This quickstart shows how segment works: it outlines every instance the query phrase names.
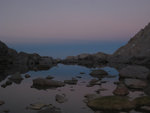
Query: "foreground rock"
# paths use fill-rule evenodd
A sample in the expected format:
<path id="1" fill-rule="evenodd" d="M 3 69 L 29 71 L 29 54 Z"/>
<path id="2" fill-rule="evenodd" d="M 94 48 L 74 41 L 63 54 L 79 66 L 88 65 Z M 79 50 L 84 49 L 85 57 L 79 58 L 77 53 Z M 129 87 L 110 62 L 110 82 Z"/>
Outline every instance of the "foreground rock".
<path id="1" fill-rule="evenodd" d="M 66 95 L 64 94 L 56 94 L 55 99 L 58 103 L 63 103 L 67 101 Z"/>
<path id="2" fill-rule="evenodd" d="M 150 74 L 150 70 L 148 68 L 141 66 L 128 66 L 124 68 L 119 71 L 120 78 L 121 77 L 126 78 L 130 78 L 143 79 L 147 79 Z"/>
<path id="3" fill-rule="evenodd" d="M 150 104 L 150 97 L 148 96 L 140 97 L 136 98 L 133 100 L 132 101 L 127 98 L 128 97 L 116 96 L 105 96 L 103 97 L 97 98 L 93 100 L 89 101 L 87 105 L 93 109 L 100 110 L 105 110 L 109 111 L 114 110 L 129 110 L 137 108 L 140 108 L 142 106 L 149 106 Z"/>
<path id="4" fill-rule="evenodd" d="M 20 73 L 18 72 L 14 74 L 9 77 L 10 80 L 22 80 L 23 79 Z"/>
<path id="5" fill-rule="evenodd" d="M 100 79 L 105 77 L 109 74 L 105 71 L 100 69 L 98 70 L 93 70 L 90 74 L 91 76 L 96 77 Z"/>
<path id="6" fill-rule="evenodd" d="M 127 89 L 125 85 L 121 83 L 121 85 L 120 83 L 117 87 L 113 92 L 115 95 L 120 96 L 125 96 L 129 94 L 128 87 Z"/>
<path id="7" fill-rule="evenodd" d="M 117 96 L 104 96 L 106 97 L 101 97 L 90 101 L 88 102 L 88 106 L 92 108 L 92 109 L 103 110 L 129 110 L 135 108 L 135 104 L 132 102 L 127 99 L 129 98 Z"/>
<path id="8" fill-rule="evenodd" d="M 65 85 L 63 82 L 54 80 L 50 80 L 45 78 L 36 78 L 38 79 L 34 79 L 33 82 L 33 87 L 40 88 L 44 88 L 57 87 L 61 87 Z"/>
<path id="9" fill-rule="evenodd" d="M 143 80 L 135 79 L 125 79 L 124 81 L 125 85 L 129 88 L 136 89 L 143 89 L 147 86 L 147 82 Z"/>

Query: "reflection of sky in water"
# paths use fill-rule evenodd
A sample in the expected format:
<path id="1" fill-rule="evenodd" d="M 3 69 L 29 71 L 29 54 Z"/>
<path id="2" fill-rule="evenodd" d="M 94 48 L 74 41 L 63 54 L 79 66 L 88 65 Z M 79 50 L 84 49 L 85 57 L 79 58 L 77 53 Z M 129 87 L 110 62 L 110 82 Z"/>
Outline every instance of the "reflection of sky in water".
<path id="1" fill-rule="evenodd" d="M 1 112 L 6 109 L 10 109 L 10 113 L 37 113 L 37 111 L 29 110 L 26 109 L 26 107 L 33 103 L 40 102 L 47 104 L 53 104 L 53 105 L 62 109 L 62 113 L 95 113 L 91 109 L 87 107 L 85 103 L 82 101 L 85 99 L 84 96 L 86 94 L 96 93 L 95 91 L 101 88 L 108 89 L 105 91 L 101 91 L 100 94 L 101 96 L 112 95 L 112 91 L 114 90 L 116 86 L 113 82 L 118 80 L 117 78 L 118 72 L 113 68 L 107 67 L 101 68 L 107 71 L 110 75 L 113 75 L 117 77 L 113 78 L 106 78 L 102 79 L 102 81 L 106 81 L 108 82 L 101 84 L 103 85 L 98 85 L 91 87 L 87 87 L 85 86 L 89 83 L 87 82 L 93 78 L 88 74 L 93 70 L 85 67 L 73 65 L 63 65 L 61 64 L 56 67 L 53 67 L 52 69 L 44 71 L 36 71 L 38 72 L 31 71 L 27 73 L 31 75 L 31 78 L 25 79 L 23 80 L 21 84 L 15 84 L 13 83 L 12 85 L 5 88 L 0 87 L 0 100 L 4 100 L 5 104 L 4 105 L 0 107 L 0 112 Z M 40 77 L 46 77 L 47 75 L 51 75 L 55 77 L 56 80 L 60 80 L 62 81 L 66 79 L 70 79 L 79 75 L 83 77 L 82 78 L 78 80 L 78 84 L 76 85 L 65 85 L 65 87 L 61 87 L 53 89 L 42 90 L 38 90 L 33 88 L 30 88 L 32 84 L 32 80 L 35 78 Z M 68 99 L 68 101 L 62 104 L 58 104 L 55 100 L 55 95 L 58 94 L 63 94 L 61 93 L 65 93 Z M 80 74 L 80 72 L 85 72 L 85 74 L 81 75 Z M 4 81 L 0 84 L 4 83 Z M 74 91 L 70 90 L 74 89 Z M 21 75 L 24 76 L 24 74 Z M 137 93 L 140 94 L 140 93 L 141 92 Z M 134 93 L 131 94 L 134 95 Z"/>

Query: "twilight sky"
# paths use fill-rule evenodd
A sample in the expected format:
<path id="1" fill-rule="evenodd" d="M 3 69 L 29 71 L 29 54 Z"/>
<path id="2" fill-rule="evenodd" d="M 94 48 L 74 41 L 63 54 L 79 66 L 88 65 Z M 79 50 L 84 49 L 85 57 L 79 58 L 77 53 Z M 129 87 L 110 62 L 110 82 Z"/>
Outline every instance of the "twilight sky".
<path id="1" fill-rule="evenodd" d="M 150 22 L 150 0 L 0 0 L 0 40 L 9 43 L 59 43 L 73 41 L 98 41 L 124 40 L 126 41 L 147 24 Z"/>

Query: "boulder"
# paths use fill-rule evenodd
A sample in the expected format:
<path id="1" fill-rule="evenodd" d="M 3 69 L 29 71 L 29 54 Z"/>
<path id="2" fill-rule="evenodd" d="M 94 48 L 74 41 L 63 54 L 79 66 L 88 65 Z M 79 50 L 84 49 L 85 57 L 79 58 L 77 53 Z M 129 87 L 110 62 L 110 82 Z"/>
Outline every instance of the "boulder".
<path id="1" fill-rule="evenodd" d="M 64 80 L 64 83 L 74 85 L 76 85 L 78 81 L 76 78 L 72 78 L 72 80 Z"/>
<path id="2" fill-rule="evenodd" d="M 120 96 L 125 96 L 129 94 L 128 88 L 125 88 L 127 87 L 123 84 L 119 84 L 115 90 L 113 92 L 115 95 Z"/>
<path id="3" fill-rule="evenodd" d="M 34 79 L 33 82 L 33 86 L 37 87 L 38 89 L 38 87 L 41 88 L 56 87 L 61 87 L 65 85 L 63 82 L 54 80 L 50 80 L 45 78 L 36 78 L 38 79 Z"/>
<path id="4" fill-rule="evenodd" d="M 129 110 L 135 108 L 135 106 L 134 102 L 130 101 L 127 97 L 113 96 L 106 96 L 98 98 L 97 98 L 88 102 L 88 106 L 93 109 L 100 110 L 105 110 L 109 111 L 116 110 Z"/>
<path id="5" fill-rule="evenodd" d="M 141 66 L 130 66 L 130 65 L 120 70 L 119 73 L 120 77 L 127 78 L 132 78 L 143 79 L 147 79 L 150 73 L 150 70 L 148 68 Z"/>
<path id="6" fill-rule="evenodd" d="M 109 74 L 105 71 L 100 69 L 96 70 L 94 70 L 89 74 L 92 76 L 100 79 L 105 77 Z"/>
<path id="7" fill-rule="evenodd" d="M 53 106 L 52 107 L 48 107 L 45 109 L 38 111 L 38 113 L 62 113 L 60 109 Z"/>
<path id="8" fill-rule="evenodd" d="M 47 106 L 48 106 L 48 105 L 41 103 L 33 103 L 35 104 L 30 104 L 30 106 L 26 108 L 34 110 L 39 110 Z"/>
<path id="9" fill-rule="evenodd" d="M 147 82 L 143 80 L 137 79 L 125 79 L 124 81 L 125 85 L 129 88 L 138 89 L 143 89 L 147 86 Z"/>
<path id="10" fill-rule="evenodd" d="M 58 103 L 63 103 L 67 101 L 66 95 L 64 94 L 56 94 L 55 99 Z"/>

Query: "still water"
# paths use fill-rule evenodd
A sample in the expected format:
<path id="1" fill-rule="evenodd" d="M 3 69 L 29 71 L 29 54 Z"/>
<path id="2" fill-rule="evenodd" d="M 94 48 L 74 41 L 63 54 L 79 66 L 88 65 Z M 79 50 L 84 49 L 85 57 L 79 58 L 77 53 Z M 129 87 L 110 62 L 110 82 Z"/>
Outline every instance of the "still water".
<path id="1" fill-rule="evenodd" d="M 59 64 L 58 66 L 54 67 L 49 70 L 41 71 L 32 71 L 26 72 L 32 76 L 29 78 L 24 78 L 24 80 L 19 84 L 17 84 L 13 83 L 12 85 L 5 88 L 0 87 L 0 100 L 4 100 L 5 104 L 1 106 L 0 107 L 0 113 L 3 113 L 3 110 L 10 110 L 10 113 L 37 113 L 37 111 L 28 109 L 25 108 L 31 104 L 36 103 L 38 102 L 46 104 L 51 104 L 61 109 L 62 113 L 93 113 L 95 112 L 88 107 L 87 106 L 85 102 L 84 103 L 85 97 L 83 97 L 87 94 L 96 94 L 96 92 L 95 91 L 102 88 L 107 90 L 101 91 L 99 95 L 102 96 L 113 95 L 112 93 L 116 86 L 114 82 L 118 81 L 118 73 L 116 69 L 108 67 L 104 67 L 100 68 L 103 69 L 109 73 L 109 75 L 110 75 L 114 76 L 110 78 L 104 78 L 100 81 L 106 81 L 100 85 L 96 85 L 92 87 L 87 87 L 88 82 L 92 79 L 94 78 L 89 75 L 89 74 L 93 68 L 88 68 L 80 66 L 74 65 L 67 65 Z M 53 79 L 61 81 L 62 81 L 70 79 L 69 80 L 73 77 L 78 79 L 78 81 L 77 85 L 66 85 L 63 87 L 56 88 L 43 90 L 39 90 L 34 88 L 31 88 L 33 79 L 38 77 L 42 77 L 44 78 L 49 75 L 50 75 L 56 78 Z M 56 102 L 55 99 L 56 94 L 63 94 L 63 92 L 66 96 L 68 101 L 64 103 L 60 103 L 62 104 Z M 129 96 L 141 95 L 142 92 L 130 92 Z M 8 76 L 4 81 L 0 82 L 0 85 L 4 83 L 8 78 Z M 86 74 L 80 74 L 80 72 L 84 72 Z M 77 76 L 81 76 L 81 78 L 77 78 Z M 21 75 L 24 77 L 25 73 Z"/>

